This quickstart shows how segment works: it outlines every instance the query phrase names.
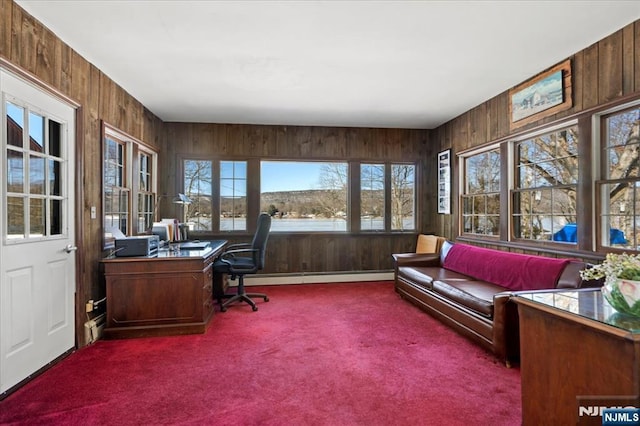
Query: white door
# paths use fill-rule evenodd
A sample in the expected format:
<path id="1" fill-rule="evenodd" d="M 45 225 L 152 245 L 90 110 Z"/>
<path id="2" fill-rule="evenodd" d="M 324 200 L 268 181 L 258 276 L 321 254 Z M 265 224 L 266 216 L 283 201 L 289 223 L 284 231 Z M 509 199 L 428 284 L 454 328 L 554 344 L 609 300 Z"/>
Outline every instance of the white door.
<path id="1" fill-rule="evenodd" d="M 0 224 L 1 245 L 0 256 L 0 393 L 4 392 L 75 346 L 74 304 L 75 280 L 74 189 L 75 112 L 74 108 L 0 68 L 2 162 L 0 166 L 1 185 Z"/>

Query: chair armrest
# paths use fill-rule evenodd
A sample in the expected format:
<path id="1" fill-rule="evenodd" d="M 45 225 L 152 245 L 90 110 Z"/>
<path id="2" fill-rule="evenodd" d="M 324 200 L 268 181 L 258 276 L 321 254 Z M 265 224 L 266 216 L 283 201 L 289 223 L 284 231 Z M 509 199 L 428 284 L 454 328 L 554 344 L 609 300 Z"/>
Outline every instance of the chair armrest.
<path id="1" fill-rule="evenodd" d="M 440 266 L 440 254 L 436 253 L 425 254 L 409 253 L 403 253 L 399 254 L 392 254 L 393 261 L 396 268 L 400 266 Z"/>
<path id="2" fill-rule="evenodd" d="M 251 247 L 251 243 L 237 243 L 230 245 L 226 246 L 226 251 L 245 247 Z"/>
<path id="3" fill-rule="evenodd" d="M 260 251 L 257 249 L 235 249 L 233 250 L 228 250 L 221 254 L 222 258 L 230 256 L 233 257 L 237 254 L 246 253 L 254 253 Z"/>

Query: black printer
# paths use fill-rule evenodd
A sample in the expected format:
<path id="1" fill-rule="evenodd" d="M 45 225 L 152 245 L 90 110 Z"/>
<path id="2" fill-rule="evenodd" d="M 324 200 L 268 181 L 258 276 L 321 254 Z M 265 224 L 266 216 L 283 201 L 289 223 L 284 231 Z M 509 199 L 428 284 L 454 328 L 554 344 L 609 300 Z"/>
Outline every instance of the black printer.
<path id="1" fill-rule="evenodd" d="M 118 257 L 143 256 L 157 256 L 160 243 L 158 235 L 143 235 L 139 236 L 133 236 L 121 239 L 115 239 L 115 255 Z"/>

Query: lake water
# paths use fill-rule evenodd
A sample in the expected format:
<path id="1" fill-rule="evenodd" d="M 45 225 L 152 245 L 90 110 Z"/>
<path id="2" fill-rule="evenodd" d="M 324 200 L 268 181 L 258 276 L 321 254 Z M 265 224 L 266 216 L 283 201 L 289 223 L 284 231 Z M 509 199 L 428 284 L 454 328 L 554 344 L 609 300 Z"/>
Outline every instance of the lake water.
<path id="1" fill-rule="evenodd" d="M 336 219 L 308 218 L 303 219 L 281 218 L 283 219 L 273 218 L 271 228 L 271 232 L 346 232 L 347 226 L 346 220 L 342 219 Z M 363 230 L 382 230 L 384 227 L 383 218 L 367 220 L 363 223 Z M 233 219 L 227 218 L 221 218 L 220 221 L 221 230 L 233 230 Z M 406 218 L 404 221 L 405 230 L 410 230 L 414 229 L 414 223 L 413 218 Z M 238 219 L 236 219 L 236 229 L 238 225 Z"/>

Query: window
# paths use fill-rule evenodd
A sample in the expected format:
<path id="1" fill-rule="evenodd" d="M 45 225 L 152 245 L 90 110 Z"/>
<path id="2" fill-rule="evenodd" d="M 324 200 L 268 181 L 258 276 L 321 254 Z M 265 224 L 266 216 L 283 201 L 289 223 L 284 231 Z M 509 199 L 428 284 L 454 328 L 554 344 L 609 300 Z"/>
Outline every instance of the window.
<path id="1" fill-rule="evenodd" d="M 385 230 L 385 164 L 361 164 L 360 170 L 361 176 L 360 180 L 361 184 L 360 195 L 361 200 L 360 225 L 361 230 L 365 230 L 369 231 L 376 230 Z"/>
<path id="2" fill-rule="evenodd" d="M 475 154 L 463 158 L 463 185 L 461 197 L 462 211 L 462 228 L 464 233 L 471 234 L 499 236 L 500 206 L 500 152 L 498 147 L 489 151 Z"/>
<path id="3" fill-rule="evenodd" d="M 220 231 L 232 231 L 247 230 L 247 161 L 220 161 Z"/>
<path id="4" fill-rule="evenodd" d="M 113 135 L 109 134 L 105 138 L 104 169 L 104 220 L 105 238 L 113 243 L 114 238 L 114 233 L 116 229 L 126 235 L 129 235 L 129 196 L 130 190 L 126 172 L 127 168 L 126 154 L 127 152 L 127 146 L 126 142 L 119 140 Z"/>
<path id="5" fill-rule="evenodd" d="M 185 221 L 188 226 L 190 231 L 211 231 L 213 215 L 212 208 L 212 176 L 213 170 L 211 161 L 201 160 L 193 160 L 189 159 L 183 161 L 184 171 L 184 177 L 183 186 L 185 195 L 191 200 L 191 204 L 186 205 Z"/>
<path id="6" fill-rule="evenodd" d="M 343 162 L 300 162 L 278 161 L 261 161 L 261 210 L 270 214 L 274 217 L 272 224 L 272 231 L 334 231 L 345 232 L 347 228 L 347 200 L 348 178 L 348 164 Z"/>
<path id="7" fill-rule="evenodd" d="M 391 167 L 391 227 L 392 231 L 403 231 L 416 230 L 415 220 L 415 166 L 411 164 L 393 164 Z"/>
<path id="8" fill-rule="evenodd" d="M 577 125 L 523 139 L 515 143 L 515 178 L 513 194 L 513 225 L 515 238 L 539 241 L 543 240 L 570 243 L 575 243 L 575 232 L 571 232 L 571 227 L 576 227 L 576 215 L 577 209 L 576 190 L 578 178 L 578 155 L 577 150 L 578 142 Z"/>
<path id="9" fill-rule="evenodd" d="M 640 106 L 634 107 L 603 116 L 601 124 L 602 136 L 602 180 L 598 182 L 601 196 L 601 245 L 606 246 L 637 250 L 640 245 L 640 179 L 639 159 L 640 151 Z"/>
<path id="10" fill-rule="evenodd" d="M 65 164 L 62 157 L 62 124 L 51 118 L 31 110 L 26 106 L 17 105 L 11 102 L 5 102 L 5 111 L 7 138 L 6 203 L 7 201 L 6 236 L 7 240 L 32 240 L 63 234 L 63 204 L 65 200 L 61 190 Z"/>
<path id="11" fill-rule="evenodd" d="M 118 231 L 126 235 L 134 235 L 146 233 L 153 224 L 156 181 L 155 164 L 157 164 L 157 154 L 135 139 L 104 123 L 103 184 L 103 208 L 104 248 L 110 248 L 114 246 L 114 232 Z"/>
<path id="12" fill-rule="evenodd" d="M 155 168 L 153 164 L 153 155 L 149 153 L 141 151 L 138 156 L 139 171 L 138 196 L 138 204 L 137 209 L 138 219 L 137 230 L 146 230 L 152 228 L 154 219 L 154 204 L 155 192 L 153 186 L 153 178 Z"/>

